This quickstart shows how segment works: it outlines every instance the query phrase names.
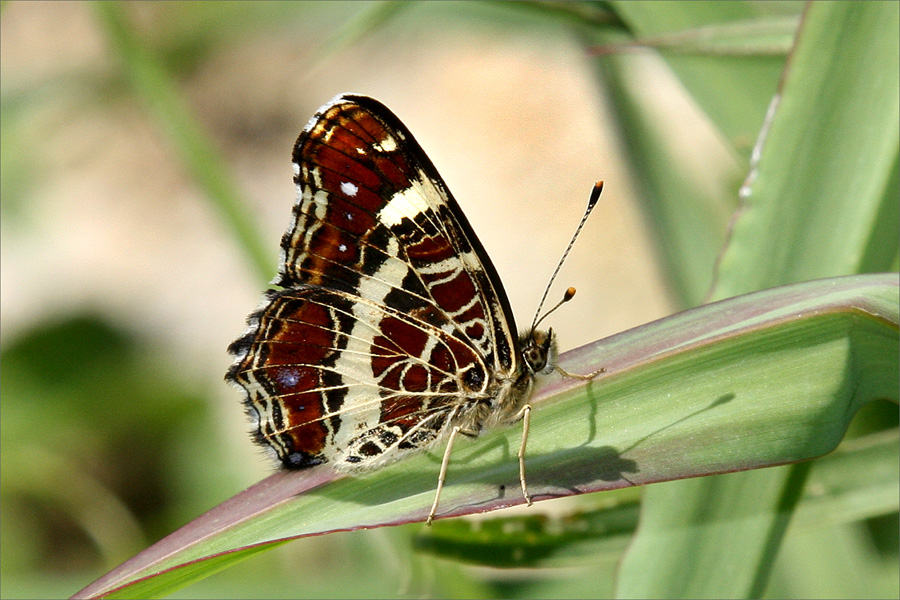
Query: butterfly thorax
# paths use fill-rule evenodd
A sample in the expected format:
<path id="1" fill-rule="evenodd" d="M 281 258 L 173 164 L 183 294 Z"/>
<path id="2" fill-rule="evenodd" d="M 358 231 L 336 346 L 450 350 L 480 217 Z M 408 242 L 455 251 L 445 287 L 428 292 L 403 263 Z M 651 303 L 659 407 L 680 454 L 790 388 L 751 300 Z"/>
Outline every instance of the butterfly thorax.
<path id="1" fill-rule="evenodd" d="M 474 401 L 458 411 L 456 417 L 450 421 L 450 426 L 457 426 L 472 435 L 499 425 L 512 423 L 521 417 L 521 409 L 531 395 L 537 376 L 548 374 L 554 370 L 558 353 L 555 335 L 551 329 L 546 331 L 540 330 L 530 330 L 522 332 L 518 337 L 519 358 L 513 371 L 495 376 L 487 400 Z"/>

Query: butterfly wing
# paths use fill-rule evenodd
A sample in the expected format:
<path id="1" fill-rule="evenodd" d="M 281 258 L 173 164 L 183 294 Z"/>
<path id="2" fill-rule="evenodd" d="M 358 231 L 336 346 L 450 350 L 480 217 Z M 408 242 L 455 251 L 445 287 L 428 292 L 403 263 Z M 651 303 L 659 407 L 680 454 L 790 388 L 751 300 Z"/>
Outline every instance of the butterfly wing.
<path id="1" fill-rule="evenodd" d="M 470 226 L 428 158 L 403 124 L 385 106 L 365 96 L 343 95 L 322 108 L 309 123 L 294 147 L 295 182 L 299 191 L 291 225 L 282 239 L 282 262 L 276 283 L 286 289 L 269 292 L 259 311 L 250 317 L 248 332 L 230 347 L 237 358 L 227 377 L 246 391 L 245 405 L 257 424 L 256 439 L 273 450 L 288 467 L 304 467 L 330 461 L 363 467 L 375 466 L 435 440 L 459 406 L 491 397 L 494 376 L 516 372 L 515 327 L 507 298 L 494 268 Z"/>

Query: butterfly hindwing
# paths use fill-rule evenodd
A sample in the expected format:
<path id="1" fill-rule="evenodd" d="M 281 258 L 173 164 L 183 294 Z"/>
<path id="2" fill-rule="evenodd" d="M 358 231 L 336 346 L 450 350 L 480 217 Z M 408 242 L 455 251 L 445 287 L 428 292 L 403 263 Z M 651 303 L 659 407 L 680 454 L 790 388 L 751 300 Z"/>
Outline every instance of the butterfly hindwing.
<path id="1" fill-rule="evenodd" d="M 301 286 L 270 294 L 266 306 L 251 319 L 251 331 L 234 345 L 245 357 L 233 375 L 248 393 L 248 410 L 258 426 L 258 439 L 272 448 L 283 462 L 293 467 L 313 466 L 318 463 L 348 461 L 347 467 L 388 458 L 379 455 L 418 448 L 404 443 L 406 435 L 418 442 L 436 437 L 452 408 L 452 398 L 477 397 L 485 393 L 486 374 L 478 356 L 467 345 L 433 325 L 341 291 L 311 286 Z M 367 436 L 375 445 L 366 447 Z M 429 438 L 428 431 L 438 428 Z"/>

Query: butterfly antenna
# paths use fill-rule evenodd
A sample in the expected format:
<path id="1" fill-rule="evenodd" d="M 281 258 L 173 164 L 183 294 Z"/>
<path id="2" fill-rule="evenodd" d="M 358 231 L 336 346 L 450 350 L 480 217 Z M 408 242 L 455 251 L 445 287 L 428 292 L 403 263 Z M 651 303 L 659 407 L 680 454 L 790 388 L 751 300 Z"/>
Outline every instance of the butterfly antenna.
<path id="1" fill-rule="evenodd" d="M 572 248 L 577 238 L 591 213 L 598 201 L 603 188 L 603 182 L 599 181 L 593 187 L 586 210 L 571 239 L 568 245 L 551 276 L 549 281 L 545 289 L 532 323 L 531 330 L 534 331 L 541 321 L 548 316 L 561 305 L 571 299 L 575 293 L 575 288 L 568 288 L 562 300 L 558 303 L 545 314 L 539 318 L 540 313 L 548 295 L 550 289 L 556 277 Z"/>

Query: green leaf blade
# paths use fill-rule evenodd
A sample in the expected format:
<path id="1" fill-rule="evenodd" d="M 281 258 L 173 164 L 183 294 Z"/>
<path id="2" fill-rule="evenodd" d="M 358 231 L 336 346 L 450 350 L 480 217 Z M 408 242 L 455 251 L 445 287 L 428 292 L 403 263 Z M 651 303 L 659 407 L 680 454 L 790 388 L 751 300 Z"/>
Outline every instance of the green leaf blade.
<path id="1" fill-rule="evenodd" d="M 747 192 L 720 262 L 713 298 L 722 298 L 792 282 L 871 269 L 891 269 L 888 258 L 896 255 L 898 194 L 884 192 L 897 181 L 898 77 L 898 4 L 890 3 L 855 4 L 822 2 L 810 4 L 784 80 L 780 103 L 773 105 L 746 187 Z M 640 532 L 623 562 L 618 593 L 627 597 L 754 597 L 762 595 L 776 554 L 805 480 L 805 467 L 790 467 L 704 480 L 671 483 L 646 489 Z M 844 392 L 871 394 L 868 384 L 855 380 L 873 368 L 888 397 L 896 398 L 897 356 L 887 345 L 876 350 L 867 366 L 848 362 Z M 831 376 L 838 363 L 810 361 L 805 376 Z M 870 341 L 852 343 L 851 356 Z M 824 412 L 822 426 L 833 431 Z M 796 389 L 796 393 L 811 394 L 811 390 Z M 885 225 L 876 220 L 889 214 Z M 885 306 L 893 315 L 897 308 Z M 688 553 L 693 561 L 681 560 Z"/>
<path id="2" fill-rule="evenodd" d="M 897 249 L 896 215 L 900 208 L 896 184 L 897 180 L 900 113 L 900 62 L 897 35 L 873 35 L 873 32 L 900 29 L 899 4 L 879 2 L 868 4 L 814 4 L 790 63 L 785 84 L 759 145 L 759 155 L 744 188 L 744 203 L 721 261 L 716 299 L 791 282 L 863 272 L 863 268 L 886 272 Z M 878 265 L 871 259 L 877 247 Z M 886 219 L 885 226 L 879 226 L 879 219 Z"/>
<path id="3" fill-rule="evenodd" d="M 536 501 L 588 492 L 803 460 L 829 452 L 839 443 L 852 415 L 863 403 L 878 397 L 896 397 L 896 381 L 886 382 L 865 366 L 871 354 L 898 350 L 896 307 L 900 300 L 900 286 L 891 276 L 862 276 L 815 282 L 760 293 L 709 305 L 652 323 L 565 354 L 564 368 L 577 372 L 605 365 L 608 373 L 590 385 L 569 380 L 549 381 L 535 399 L 526 463 L 529 490 Z M 277 473 L 216 508 L 80 592 L 78 597 L 101 597 L 114 590 L 123 597 L 138 589 L 170 590 L 208 574 L 200 565 L 215 557 L 210 570 L 242 556 L 230 554 L 287 539 L 329 532 L 424 521 L 431 503 L 440 460 L 440 448 L 359 477 L 338 479 L 326 470 Z M 489 511 L 522 503 L 515 452 L 521 432 L 514 426 L 486 433 L 477 441 L 455 447 L 438 514 L 439 518 Z M 832 366 L 826 379 L 795 365 L 803 357 Z M 875 380 L 854 389 L 848 382 Z M 868 343 L 859 349 L 855 340 L 861 336 Z"/>

